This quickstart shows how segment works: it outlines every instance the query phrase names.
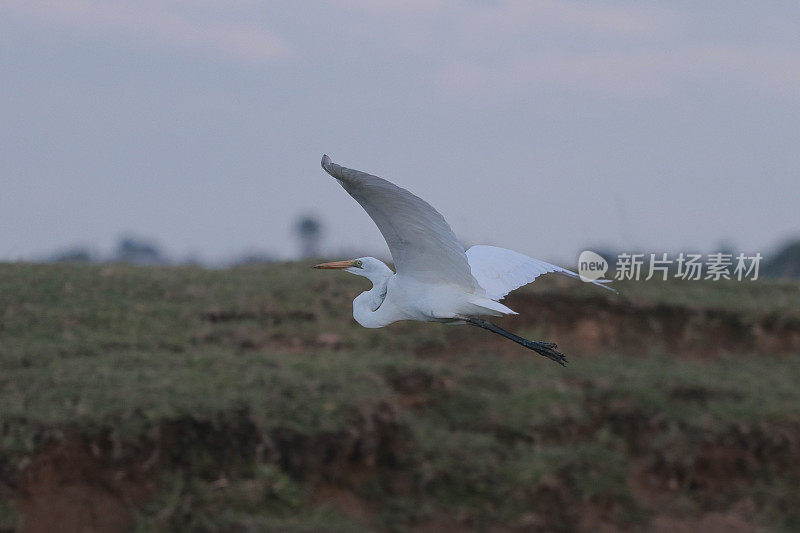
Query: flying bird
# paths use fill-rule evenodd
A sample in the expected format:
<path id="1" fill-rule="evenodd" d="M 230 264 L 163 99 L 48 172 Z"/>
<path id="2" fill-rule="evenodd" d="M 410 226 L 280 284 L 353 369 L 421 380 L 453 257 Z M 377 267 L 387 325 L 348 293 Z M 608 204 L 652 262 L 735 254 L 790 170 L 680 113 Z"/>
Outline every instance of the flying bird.
<path id="1" fill-rule="evenodd" d="M 566 358 L 553 343 L 525 339 L 482 319 L 485 315 L 497 317 L 517 313 L 500 302 L 509 292 L 534 281 L 540 275 L 552 272 L 579 279 L 576 273 L 514 251 L 494 246 L 477 245 L 465 250 L 442 215 L 422 199 L 382 178 L 333 163 L 327 155 L 323 155 L 321 165 L 364 209 L 376 224 L 388 245 L 395 267 L 396 273 L 380 260 L 370 257 L 324 263 L 313 267 L 319 269 L 339 269 L 369 279 L 373 286 L 353 300 L 353 317 L 365 328 L 379 328 L 401 320 L 475 325 L 503 336 L 565 366 Z M 594 280 L 594 284 L 615 292 L 613 288 L 603 285 L 611 280 Z"/>

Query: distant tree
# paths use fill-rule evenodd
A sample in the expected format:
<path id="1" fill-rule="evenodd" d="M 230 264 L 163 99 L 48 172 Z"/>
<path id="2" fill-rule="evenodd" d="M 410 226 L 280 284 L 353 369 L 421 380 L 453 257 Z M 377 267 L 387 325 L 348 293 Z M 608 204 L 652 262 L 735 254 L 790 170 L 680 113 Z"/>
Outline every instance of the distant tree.
<path id="1" fill-rule="evenodd" d="M 275 256 L 267 252 L 259 251 L 249 251 L 240 255 L 231 261 L 232 266 L 252 265 L 272 263 L 276 261 Z"/>
<path id="2" fill-rule="evenodd" d="M 91 252 L 87 249 L 82 247 L 76 247 L 72 248 L 68 248 L 55 253 L 47 260 L 50 262 L 61 262 L 84 263 L 89 263 L 92 259 Z"/>
<path id="3" fill-rule="evenodd" d="M 128 236 L 120 239 L 115 252 L 113 260 L 119 262 L 123 262 L 140 265 L 145 265 L 164 264 L 166 261 L 157 246 L 150 242 L 133 237 Z"/>
<path id="4" fill-rule="evenodd" d="M 728 239 L 723 239 L 718 245 L 714 252 L 719 252 L 724 254 L 728 254 L 735 255 L 737 252 L 737 248 L 732 241 Z"/>
<path id="5" fill-rule="evenodd" d="M 302 258 L 318 257 L 320 253 L 320 244 L 322 229 L 322 224 L 314 215 L 306 215 L 299 218 L 295 226 L 295 232 L 299 239 L 300 243 L 300 253 Z"/>
<path id="6" fill-rule="evenodd" d="M 201 256 L 195 254 L 191 254 L 184 257 L 177 261 L 177 264 L 185 266 L 204 266 L 204 261 Z"/>
<path id="7" fill-rule="evenodd" d="M 766 257 L 762 270 L 765 276 L 800 279 L 800 239 L 784 243 L 774 255 Z"/>

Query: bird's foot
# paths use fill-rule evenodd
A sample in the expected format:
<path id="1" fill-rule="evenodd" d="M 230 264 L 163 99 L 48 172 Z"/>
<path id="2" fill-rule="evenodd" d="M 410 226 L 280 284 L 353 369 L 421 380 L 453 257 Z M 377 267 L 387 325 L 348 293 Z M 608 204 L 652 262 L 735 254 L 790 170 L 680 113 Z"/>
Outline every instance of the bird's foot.
<path id="1" fill-rule="evenodd" d="M 505 330 L 496 325 L 475 317 L 463 317 L 463 320 L 470 324 L 489 330 L 538 353 L 566 367 L 567 360 L 565 355 L 556 350 L 557 346 L 555 343 L 528 340 Z"/>
<path id="2" fill-rule="evenodd" d="M 558 363 L 563 366 L 566 366 L 567 360 L 566 356 L 562 353 L 556 350 L 557 345 L 555 343 L 532 341 L 528 341 L 531 343 L 527 347 L 535 351 L 541 355 L 550 359 Z"/>

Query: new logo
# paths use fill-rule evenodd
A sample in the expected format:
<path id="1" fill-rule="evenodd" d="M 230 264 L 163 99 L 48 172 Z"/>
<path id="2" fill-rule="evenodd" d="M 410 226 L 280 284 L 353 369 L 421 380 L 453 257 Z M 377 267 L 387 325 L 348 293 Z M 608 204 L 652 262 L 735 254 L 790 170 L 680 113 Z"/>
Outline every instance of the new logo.
<path id="1" fill-rule="evenodd" d="M 587 250 L 580 253 L 578 261 L 578 273 L 581 280 L 585 282 L 591 282 L 602 278 L 608 270 L 608 263 L 602 256 L 592 251 Z"/>

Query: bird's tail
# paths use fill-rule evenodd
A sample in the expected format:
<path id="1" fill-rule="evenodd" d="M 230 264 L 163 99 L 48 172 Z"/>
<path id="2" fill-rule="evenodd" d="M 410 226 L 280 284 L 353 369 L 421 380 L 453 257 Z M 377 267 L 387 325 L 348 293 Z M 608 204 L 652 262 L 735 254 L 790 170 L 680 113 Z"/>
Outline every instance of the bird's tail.
<path id="1" fill-rule="evenodd" d="M 469 300 L 470 309 L 466 312 L 462 314 L 469 316 L 477 316 L 481 315 L 486 316 L 493 316 L 498 317 L 509 314 L 514 315 L 519 314 L 501 303 L 484 297 L 474 296 Z"/>

